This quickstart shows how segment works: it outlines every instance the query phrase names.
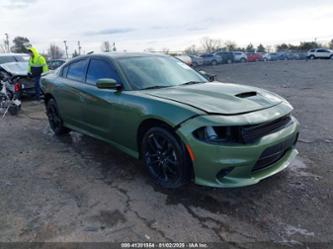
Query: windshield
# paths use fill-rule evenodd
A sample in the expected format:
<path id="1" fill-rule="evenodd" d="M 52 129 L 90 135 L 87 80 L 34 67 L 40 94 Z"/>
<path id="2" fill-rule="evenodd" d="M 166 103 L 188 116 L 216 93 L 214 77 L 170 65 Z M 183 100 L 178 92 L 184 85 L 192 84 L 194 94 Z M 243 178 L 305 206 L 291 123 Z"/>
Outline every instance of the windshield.
<path id="1" fill-rule="evenodd" d="M 131 57 L 123 58 L 119 59 L 119 63 L 121 67 L 133 89 L 140 90 L 149 88 L 168 87 L 182 85 L 190 82 L 195 83 L 200 83 L 207 82 L 207 79 L 200 75 L 200 74 L 184 63 L 176 59 L 171 57 L 161 56 L 143 56 L 139 57 Z"/>

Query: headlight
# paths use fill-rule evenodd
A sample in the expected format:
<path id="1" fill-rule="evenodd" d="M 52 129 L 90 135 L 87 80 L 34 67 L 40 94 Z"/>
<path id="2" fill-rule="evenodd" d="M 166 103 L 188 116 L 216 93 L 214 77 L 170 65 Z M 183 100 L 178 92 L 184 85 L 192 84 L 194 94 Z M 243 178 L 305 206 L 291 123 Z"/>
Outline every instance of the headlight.
<path id="1" fill-rule="evenodd" d="M 241 143 L 242 140 L 240 134 L 240 127 L 218 127 L 206 126 L 208 127 L 204 127 L 200 128 L 193 132 L 194 137 L 195 137 L 201 141 L 211 143 Z"/>

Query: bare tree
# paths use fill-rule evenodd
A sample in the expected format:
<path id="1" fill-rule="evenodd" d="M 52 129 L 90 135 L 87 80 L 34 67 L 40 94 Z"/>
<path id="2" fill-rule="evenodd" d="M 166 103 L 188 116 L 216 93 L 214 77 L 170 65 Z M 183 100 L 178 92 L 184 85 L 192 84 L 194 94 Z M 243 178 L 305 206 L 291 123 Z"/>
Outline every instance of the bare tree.
<path id="1" fill-rule="evenodd" d="M 103 52 L 110 52 L 111 50 L 111 46 L 109 41 L 104 41 L 101 46 L 102 53 Z"/>
<path id="2" fill-rule="evenodd" d="M 167 55 L 170 54 L 170 50 L 167 48 L 163 48 L 162 51 L 162 53 L 167 54 Z"/>
<path id="3" fill-rule="evenodd" d="M 61 48 L 54 44 L 51 44 L 48 50 L 48 56 L 52 59 L 59 59 L 63 57 L 64 53 L 64 52 Z"/>
<path id="4" fill-rule="evenodd" d="M 212 39 L 208 37 L 204 37 L 201 41 L 202 47 L 205 52 L 210 53 L 214 52 L 222 47 L 222 43 L 221 40 L 216 39 Z"/>
<path id="5" fill-rule="evenodd" d="M 226 41 L 224 44 L 226 50 L 228 51 L 232 51 L 237 50 L 237 44 L 235 42 L 231 41 Z"/>
<path id="6" fill-rule="evenodd" d="M 195 45 L 191 45 L 191 46 L 185 49 L 184 52 L 186 55 L 195 55 L 199 53 L 199 52 Z"/>

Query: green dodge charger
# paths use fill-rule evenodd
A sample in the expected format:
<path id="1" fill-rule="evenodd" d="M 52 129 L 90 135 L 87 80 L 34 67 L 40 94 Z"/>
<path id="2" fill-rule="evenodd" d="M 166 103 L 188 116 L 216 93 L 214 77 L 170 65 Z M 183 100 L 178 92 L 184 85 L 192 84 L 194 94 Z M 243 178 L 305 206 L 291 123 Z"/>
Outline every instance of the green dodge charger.
<path id="1" fill-rule="evenodd" d="M 50 126 L 57 136 L 73 130 L 107 142 L 135 158 L 142 159 L 150 176 L 155 183 L 166 188 L 177 188 L 193 180 L 197 184 L 214 187 L 240 187 L 254 184 L 285 169 L 297 155 L 296 144 L 299 132 L 299 123 L 291 114 L 293 108 L 285 99 L 273 93 L 255 87 L 217 82 L 202 72 L 198 72 L 175 58 L 164 55 L 139 53 L 110 53 L 106 54 L 92 54 L 76 58 L 68 62 L 54 72 L 44 76 L 41 81 Z"/>

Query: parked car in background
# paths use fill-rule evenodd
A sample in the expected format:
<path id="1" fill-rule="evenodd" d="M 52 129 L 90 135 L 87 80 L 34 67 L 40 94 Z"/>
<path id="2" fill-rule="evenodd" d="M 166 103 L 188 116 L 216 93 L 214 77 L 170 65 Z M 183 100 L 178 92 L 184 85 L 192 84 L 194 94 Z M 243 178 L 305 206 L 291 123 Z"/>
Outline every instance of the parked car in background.
<path id="1" fill-rule="evenodd" d="M 299 54 L 294 52 L 287 52 L 286 55 L 289 61 L 290 60 L 299 60 Z"/>
<path id="2" fill-rule="evenodd" d="M 189 66 L 192 66 L 192 60 L 190 56 L 184 55 L 179 55 L 175 56 L 175 57 Z"/>
<path id="3" fill-rule="evenodd" d="M 222 59 L 221 56 L 216 55 L 212 54 L 203 54 L 199 56 L 203 59 L 204 65 L 216 65 L 222 63 Z"/>
<path id="4" fill-rule="evenodd" d="M 307 58 L 307 52 L 297 52 L 297 58 L 298 56 L 297 60 L 306 60 Z"/>
<path id="5" fill-rule="evenodd" d="M 222 62 L 220 63 L 225 64 L 230 64 L 235 62 L 234 54 L 231 52 L 216 52 L 215 55 L 217 55 L 221 57 L 222 58 Z"/>
<path id="6" fill-rule="evenodd" d="M 58 68 L 66 62 L 66 60 L 62 59 L 55 59 L 47 61 L 48 67 L 50 70 L 54 70 Z"/>
<path id="7" fill-rule="evenodd" d="M 41 79 L 41 85 L 45 95 L 45 102 L 47 115 L 51 129 L 59 136 L 68 133 L 71 129 L 109 143 L 135 158 L 143 160 L 145 168 L 155 183 L 166 188 L 177 188 L 191 181 L 201 185 L 213 187 L 239 187 L 252 185 L 285 169 L 298 154 L 296 147 L 299 131 L 299 124 L 292 114 L 293 107 L 283 98 L 275 94 L 256 87 L 218 82 L 214 81 L 210 82 L 198 72 L 176 59 L 165 55 L 136 53 L 110 53 L 106 54 L 94 54 L 78 57 L 63 65 L 60 69 L 48 74 Z"/>
<path id="8" fill-rule="evenodd" d="M 25 54 L 13 53 L 8 53 L 4 54 L 0 54 L 0 64 L 12 62 L 21 62 L 28 61 L 29 59 L 29 55 Z"/>
<path id="9" fill-rule="evenodd" d="M 329 49 L 322 48 L 318 48 L 316 49 L 312 49 L 308 51 L 307 57 L 310 59 L 333 59 L 333 50 Z"/>
<path id="10" fill-rule="evenodd" d="M 262 54 L 259 53 L 249 52 L 245 54 L 247 55 L 247 61 L 249 62 L 253 62 L 262 61 L 263 59 L 263 58 Z"/>
<path id="11" fill-rule="evenodd" d="M 277 53 L 267 53 L 263 56 L 263 60 L 266 61 L 275 61 L 279 60 L 279 57 Z"/>
<path id="12" fill-rule="evenodd" d="M 202 57 L 195 55 L 190 55 L 190 56 L 192 60 L 192 66 L 195 67 L 204 65 L 204 59 Z"/>
<path id="13" fill-rule="evenodd" d="M 240 51 L 233 51 L 234 59 L 235 62 L 240 62 L 242 63 L 247 62 L 247 56 L 244 52 Z"/>

